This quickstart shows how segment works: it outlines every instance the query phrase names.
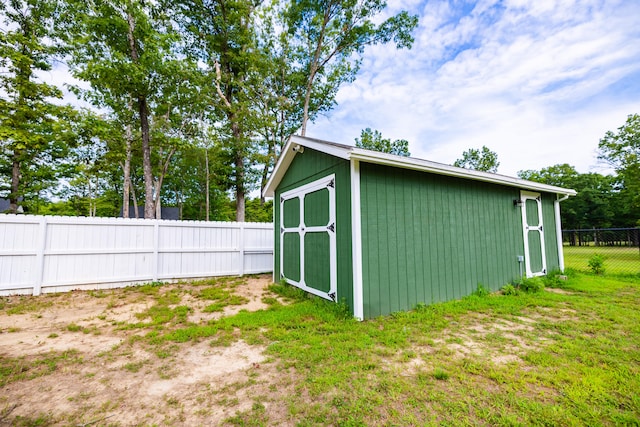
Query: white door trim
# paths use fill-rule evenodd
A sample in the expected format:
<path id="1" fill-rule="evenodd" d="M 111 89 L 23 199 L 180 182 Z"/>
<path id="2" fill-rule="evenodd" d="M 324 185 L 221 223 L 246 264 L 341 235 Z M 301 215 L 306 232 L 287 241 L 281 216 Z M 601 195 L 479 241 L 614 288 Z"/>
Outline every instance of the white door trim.
<path id="1" fill-rule="evenodd" d="M 286 282 L 313 294 L 332 301 L 337 301 L 337 258 L 336 235 L 336 214 L 335 191 L 335 173 L 283 193 L 280 198 L 280 275 Z M 305 269 L 304 248 L 305 234 L 309 232 L 325 232 L 329 235 L 330 267 L 330 289 L 328 293 L 318 290 L 307 285 L 304 278 Z M 329 195 L 329 218 L 327 224 L 320 226 L 306 226 L 304 222 L 304 201 L 306 194 L 327 188 Z M 299 254 L 300 258 L 300 280 L 298 281 L 288 278 L 284 275 L 284 233 L 298 233 L 300 240 Z M 284 227 L 284 202 L 294 198 L 300 198 L 300 217 L 299 224 L 294 227 Z"/>
<path id="2" fill-rule="evenodd" d="M 540 193 L 525 191 L 521 191 L 521 195 L 522 205 L 521 209 L 522 213 L 522 221 L 524 244 L 525 262 L 526 276 L 530 277 L 546 275 L 547 271 L 546 260 L 546 256 L 543 226 L 542 205 Z M 531 261 L 529 243 L 529 232 L 538 232 L 540 239 L 540 248 L 542 259 L 542 270 L 534 272 L 531 268 Z M 529 224 L 526 212 L 526 200 L 532 200 L 536 201 L 538 214 L 538 224 L 535 225 Z"/>

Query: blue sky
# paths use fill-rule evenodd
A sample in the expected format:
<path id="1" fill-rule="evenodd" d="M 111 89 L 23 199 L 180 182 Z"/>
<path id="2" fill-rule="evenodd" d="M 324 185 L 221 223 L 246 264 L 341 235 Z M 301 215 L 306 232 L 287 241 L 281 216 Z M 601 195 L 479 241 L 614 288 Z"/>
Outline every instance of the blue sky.
<path id="1" fill-rule="evenodd" d="M 357 80 L 339 90 L 336 108 L 309 126 L 307 136 L 352 144 L 363 128 L 372 127 L 390 139 L 407 139 L 412 156 L 450 164 L 467 149 L 485 145 L 497 153 L 500 162 L 499 173 L 514 175 L 521 169 L 538 169 L 559 163 L 571 163 L 581 172 L 609 172 L 597 158 L 597 142 L 609 130 L 614 130 L 625 123 L 627 115 L 640 112 L 640 1 L 518 0 L 443 1 L 389 0 L 388 14 L 394 14 L 403 9 L 420 16 L 413 49 L 397 51 L 393 45 L 369 47 L 366 51 Z"/>

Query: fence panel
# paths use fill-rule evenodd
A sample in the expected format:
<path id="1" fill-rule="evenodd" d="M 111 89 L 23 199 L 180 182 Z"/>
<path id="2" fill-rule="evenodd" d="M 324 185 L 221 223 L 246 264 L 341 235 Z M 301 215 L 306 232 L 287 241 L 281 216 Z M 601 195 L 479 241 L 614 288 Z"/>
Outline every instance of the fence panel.
<path id="1" fill-rule="evenodd" d="M 563 249 L 566 267 L 589 271 L 594 271 L 594 260 L 596 265 L 599 257 L 605 272 L 614 273 L 627 273 L 636 274 L 640 273 L 640 228 L 611 228 L 607 229 L 589 229 L 563 230 Z"/>
<path id="2" fill-rule="evenodd" d="M 25 294 L 62 291 L 81 288 L 88 289 L 117 287 L 141 282 L 227 275 L 239 275 L 272 271 L 273 247 L 273 226 L 269 223 L 202 222 L 109 218 L 59 217 L 19 215 L 0 215 L 0 295 L 12 293 Z"/>

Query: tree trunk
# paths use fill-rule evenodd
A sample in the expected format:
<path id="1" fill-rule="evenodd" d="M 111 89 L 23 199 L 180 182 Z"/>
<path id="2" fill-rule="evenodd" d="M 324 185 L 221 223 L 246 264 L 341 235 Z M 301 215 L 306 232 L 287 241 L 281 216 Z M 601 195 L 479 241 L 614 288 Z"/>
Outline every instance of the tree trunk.
<path id="1" fill-rule="evenodd" d="M 209 148 L 205 147 L 205 161 L 206 181 L 205 185 L 206 191 L 206 221 L 210 221 L 210 174 L 208 154 L 208 149 Z"/>
<path id="2" fill-rule="evenodd" d="M 235 160 L 236 172 L 236 222 L 245 222 L 245 201 L 244 178 L 244 160 L 241 155 L 237 155 Z"/>
<path id="3" fill-rule="evenodd" d="M 232 135 L 235 145 L 235 153 L 234 157 L 235 171 L 235 185 L 236 207 L 236 222 L 245 222 L 245 189 L 244 180 L 245 176 L 244 165 L 244 157 L 242 154 L 242 132 L 234 114 L 230 114 L 229 117 L 231 123 Z"/>
<path id="4" fill-rule="evenodd" d="M 123 206 L 122 210 L 123 214 L 123 218 L 130 218 L 129 210 L 130 211 L 129 205 L 130 201 L 130 188 L 132 187 L 130 174 L 132 154 L 131 147 L 132 137 L 131 126 L 127 124 L 126 129 L 126 155 L 123 170 Z"/>
<path id="5" fill-rule="evenodd" d="M 136 193 L 135 189 L 131 180 L 129 181 L 134 207 L 134 215 L 137 220 L 139 217 L 138 206 Z"/>
<path id="6" fill-rule="evenodd" d="M 150 130 L 149 128 L 147 99 L 145 95 L 137 95 L 137 103 L 140 121 L 142 142 L 143 172 L 145 191 L 145 204 L 144 215 L 145 219 L 151 219 L 155 218 L 153 191 L 154 184 L 151 163 Z M 139 61 L 139 57 L 134 34 L 135 30 L 135 20 L 129 12 L 127 16 L 128 26 L 128 32 L 127 36 L 129 43 L 130 53 L 132 61 L 137 64 Z"/>
<path id="7" fill-rule="evenodd" d="M 153 192 L 154 188 L 154 181 L 152 172 L 151 161 L 150 132 L 148 118 L 148 113 L 146 97 L 140 96 L 138 99 L 138 103 L 141 126 L 142 142 L 143 172 L 145 191 L 145 198 L 144 219 L 151 219 L 155 218 L 154 200 L 154 196 Z"/>
<path id="8" fill-rule="evenodd" d="M 10 204 L 9 209 L 9 213 L 15 214 L 18 210 L 19 187 L 20 181 L 20 167 L 19 156 L 20 154 L 17 150 L 13 152 L 12 161 L 11 188 L 11 192 L 9 198 Z"/>
<path id="9" fill-rule="evenodd" d="M 172 157 L 176 150 L 174 146 L 170 151 L 163 165 L 162 160 L 159 161 L 160 171 L 158 174 L 158 178 L 155 182 L 155 194 L 156 196 L 154 205 L 155 209 L 156 218 L 161 220 L 161 190 L 163 182 L 163 179 L 167 172 Z"/>

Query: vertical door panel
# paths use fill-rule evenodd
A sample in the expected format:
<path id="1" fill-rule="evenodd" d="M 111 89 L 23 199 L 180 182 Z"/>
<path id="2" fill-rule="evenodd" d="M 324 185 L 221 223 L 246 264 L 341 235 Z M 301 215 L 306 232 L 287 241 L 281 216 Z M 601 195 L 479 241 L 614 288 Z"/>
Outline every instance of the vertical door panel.
<path id="1" fill-rule="evenodd" d="M 301 280 L 300 269 L 300 237 L 298 233 L 285 233 L 283 237 L 282 255 L 283 257 L 283 269 L 282 271 L 285 277 L 297 282 Z"/>
<path id="2" fill-rule="evenodd" d="M 330 239 L 328 233 L 324 232 L 306 233 L 304 239 L 304 249 L 305 269 L 304 274 L 306 286 L 313 288 L 326 293 L 329 293 L 331 289 L 331 284 Z"/>

